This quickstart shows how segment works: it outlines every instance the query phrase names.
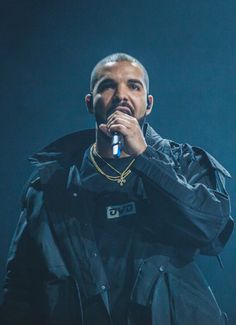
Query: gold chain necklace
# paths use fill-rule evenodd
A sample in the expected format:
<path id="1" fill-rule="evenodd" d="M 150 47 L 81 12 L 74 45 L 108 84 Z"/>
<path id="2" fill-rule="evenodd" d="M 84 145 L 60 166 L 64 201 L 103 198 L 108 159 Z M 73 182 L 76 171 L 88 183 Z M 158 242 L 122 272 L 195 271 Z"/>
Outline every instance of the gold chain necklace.
<path id="1" fill-rule="evenodd" d="M 94 143 L 91 147 L 90 152 L 90 159 L 97 171 L 111 181 L 115 181 L 121 186 L 123 186 L 126 181 L 127 176 L 131 173 L 130 166 L 134 163 L 135 159 L 133 159 L 125 169 L 123 172 L 121 172 L 119 171 L 107 162 L 100 156 L 96 150 L 95 144 Z M 95 153 L 103 162 L 104 162 L 113 170 L 118 174 L 119 174 L 119 176 L 115 176 L 107 175 L 98 165 L 94 158 Z"/>

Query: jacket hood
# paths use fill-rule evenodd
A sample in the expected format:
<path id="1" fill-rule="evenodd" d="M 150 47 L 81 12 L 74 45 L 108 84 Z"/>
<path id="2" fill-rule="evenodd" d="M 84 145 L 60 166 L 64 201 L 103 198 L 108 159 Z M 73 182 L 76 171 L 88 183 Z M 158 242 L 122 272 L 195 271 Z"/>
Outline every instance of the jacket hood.
<path id="1" fill-rule="evenodd" d="M 89 145 L 95 141 L 95 129 L 88 129 L 68 134 L 54 141 L 30 157 L 29 160 L 33 165 L 39 168 L 47 165 L 54 162 L 58 162 L 62 167 L 66 167 L 66 166 L 80 158 L 79 156 L 82 150 L 80 149 L 86 149 Z"/>
<path id="2" fill-rule="evenodd" d="M 81 162 L 83 158 L 84 152 L 91 144 L 95 142 L 95 129 L 86 129 L 66 135 L 54 141 L 30 157 L 29 160 L 35 167 L 42 168 L 47 166 L 53 163 L 57 163 L 62 167 L 66 167 L 72 164 Z M 143 127 L 144 136 L 148 145 L 155 146 L 159 147 L 165 140 L 146 122 Z"/>

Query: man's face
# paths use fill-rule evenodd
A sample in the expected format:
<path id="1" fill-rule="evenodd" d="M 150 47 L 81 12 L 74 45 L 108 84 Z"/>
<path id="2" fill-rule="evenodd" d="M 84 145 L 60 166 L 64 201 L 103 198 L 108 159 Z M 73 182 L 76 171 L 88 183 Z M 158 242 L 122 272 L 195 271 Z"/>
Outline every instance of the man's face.
<path id="1" fill-rule="evenodd" d="M 108 116 L 116 110 L 119 110 L 134 117 L 138 120 L 140 120 L 146 115 L 150 113 L 151 109 L 147 109 L 147 92 L 145 83 L 143 70 L 136 63 L 125 61 L 119 62 L 111 62 L 104 65 L 98 70 L 98 80 L 94 86 L 93 95 L 93 102 L 90 111 L 95 114 L 96 120 L 98 124 L 106 122 Z"/>

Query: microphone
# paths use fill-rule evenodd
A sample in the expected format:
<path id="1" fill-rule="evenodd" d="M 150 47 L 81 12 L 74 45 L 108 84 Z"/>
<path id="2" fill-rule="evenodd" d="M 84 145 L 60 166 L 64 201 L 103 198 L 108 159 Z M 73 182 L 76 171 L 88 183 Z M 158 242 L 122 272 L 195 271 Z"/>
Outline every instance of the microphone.
<path id="1" fill-rule="evenodd" d="M 120 133 L 116 132 L 114 132 L 112 136 L 112 153 L 114 158 L 119 158 L 122 150 L 123 144 L 123 137 Z"/>

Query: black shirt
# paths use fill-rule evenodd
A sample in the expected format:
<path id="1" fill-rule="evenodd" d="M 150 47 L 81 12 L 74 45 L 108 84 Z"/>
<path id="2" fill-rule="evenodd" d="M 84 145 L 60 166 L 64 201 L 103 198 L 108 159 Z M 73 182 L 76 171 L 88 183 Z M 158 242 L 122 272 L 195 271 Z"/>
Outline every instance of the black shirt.
<path id="1" fill-rule="evenodd" d="M 129 299 L 131 282 L 130 274 L 132 273 L 132 249 L 133 235 L 139 213 L 139 201 L 144 195 L 143 185 L 140 178 L 133 172 L 131 167 L 131 173 L 127 176 L 126 181 L 123 186 L 116 182 L 108 179 L 103 175 L 97 171 L 90 159 L 90 147 L 85 153 L 83 162 L 81 168 L 81 180 L 83 188 L 93 193 L 94 209 L 94 214 L 92 217 L 92 221 L 94 232 L 98 247 L 110 285 L 109 294 L 109 299 L 112 317 L 114 324 L 122 324 L 126 314 Z M 132 162 L 132 156 L 120 159 L 105 159 L 108 163 L 121 172 Z M 104 161 L 95 155 L 95 160 L 102 171 L 111 176 L 119 175 Z"/>

